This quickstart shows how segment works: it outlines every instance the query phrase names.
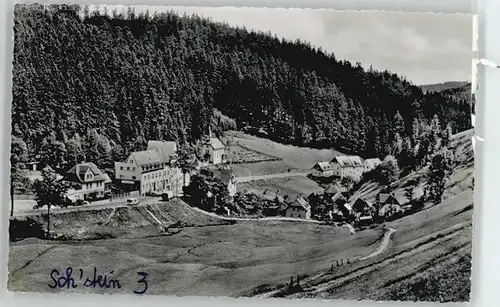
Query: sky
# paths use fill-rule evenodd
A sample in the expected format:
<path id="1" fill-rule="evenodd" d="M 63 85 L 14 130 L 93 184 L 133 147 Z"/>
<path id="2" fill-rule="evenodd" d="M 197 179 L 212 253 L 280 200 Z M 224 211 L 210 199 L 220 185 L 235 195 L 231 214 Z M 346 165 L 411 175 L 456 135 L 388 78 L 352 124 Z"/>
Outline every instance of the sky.
<path id="1" fill-rule="evenodd" d="M 194 14 L 210 18 L 214 21 L 225 22 L 233 26 L 243 26 L 250 30 L 269 31 L 277 36 L 294 40 L 299 38 L 332 54 L 339 60 L 347 60 L 353 63 L 360 62 L 366 69 L 370 66 L 379 70 L 388 70 L 403 76 L 416 85 L 438 83 L 448 81 L 472 81 L 472 52 L 473 30 L 471 14 L 452 14 L 368 11 L 340 11 L 315 9 L 220 7 L 157 7 L 135 6 L 136 12 L 147 9 L 151 12 L 172 10 L 181 14 Z M 121 10 L 125 7 L 108 6 L 108 11 L 115 9 Z"/>

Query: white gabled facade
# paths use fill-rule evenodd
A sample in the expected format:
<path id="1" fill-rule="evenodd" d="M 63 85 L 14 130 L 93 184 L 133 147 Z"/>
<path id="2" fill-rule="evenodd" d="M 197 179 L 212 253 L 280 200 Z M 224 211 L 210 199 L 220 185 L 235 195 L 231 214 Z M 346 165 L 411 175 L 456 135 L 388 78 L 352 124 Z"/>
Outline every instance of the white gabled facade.
<path id="1" fill-rule="evenodd" d="M 181 170 L 173 165 L 173 157 L 176 151 L 176 147 L 171 142 L 149 141 L 148 150 L 131 153 L 124 162 L 115 162 L 115 168 L 116 180 L 129 190 L 138 190 L 141 196 L 154 192 L 160 193 L 169 192 L 176 196 L 182 193 L 183 183 L 183 176 Z"/>

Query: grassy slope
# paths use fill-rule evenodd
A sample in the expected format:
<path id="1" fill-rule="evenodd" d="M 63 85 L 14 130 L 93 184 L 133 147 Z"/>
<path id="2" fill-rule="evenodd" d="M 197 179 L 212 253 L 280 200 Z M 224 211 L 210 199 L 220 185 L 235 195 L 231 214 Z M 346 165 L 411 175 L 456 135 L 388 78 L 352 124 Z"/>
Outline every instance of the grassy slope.
<path id="1" fill-rule="evenodd" d="M 81 240 L 88 240 L 96 237 L 97 233 L 101 237 L 125 237 L 130 238 L 148 236 L 160 235 L 159 229 L 156 225 L 155 221 L 146 210 L 147 209 L 165 225 L 171 225 L 181 221 L 182 227 L 195 226 L 224 225 L 229 223 L 216 217 L 201 214 L 193 210 L 185 203 L 179 200 L 173 200 L 169 202 L 160 202 L 156 204 L 136 207 L 127 207 L 113 208 L 75 212 L 51 214 L 51 232 L 54 234 L 64 234 L 67 238 Z M 45 230 L 47 221 L 45 216 L 39 215 L 30 216 L 30 218 L 41 225 Z M 27 217 L 14 217 L 13 219 L 23 220 Z"/>
<path id="2" fill-rule="evenodd" d="M 231 131 L 227 132 L 226 136 L 231 142 L 240 144 L 268 155 L 282 158 L 283 162 L 265 162 L 252 164 L 238 165 L 232 165 L 238 176 L 260 175 L 274 173 L 287 172 L 289 168 L 298 171 L 307 171 L 311 169 L 316 162 L 323 161 L 329 161 L 335 156 L 341 154 L 334 150 L 321 150 L 280 144 L 273 141 L 242 133 L 242 132 Z"/>
<path id="3" fill-rule="evenodd" d="M 49 273 L 52 268 L 65 269 L 68 265 L 89 272 L 96 266 L 102 272 L 114 271 L 113 276 L 122 280 L 123 288 L 118 292 L 122 293 L 131 292 L 136 284 L 136 271 L 141 270 L 147 272 L 151 281 L 149 294 L 204 295 L 214 295 L 237 296 L 243 291 L 251 289 L 262 284 L 284 283 L 294 274 L 311 274 L 319 269 L 329 267 L 336 259 L 368 254 L 373 250 L 373 244 L 381 235 L 381 230 L 371 230 L 361 235 L 349 235 L 348 229 L 301 223 L 265 221 L 267 222 L 242 222 L 229 226 L 194 227 L 184 228 L 176 235 L 151 238 L 127 238 L 58 243 L 30 239 L 11 244 L 9 258 L 9 290 L 57 291 L 46 287 L 50 279 Z M 73 291 L 86 291 L 79 287 Z"/>

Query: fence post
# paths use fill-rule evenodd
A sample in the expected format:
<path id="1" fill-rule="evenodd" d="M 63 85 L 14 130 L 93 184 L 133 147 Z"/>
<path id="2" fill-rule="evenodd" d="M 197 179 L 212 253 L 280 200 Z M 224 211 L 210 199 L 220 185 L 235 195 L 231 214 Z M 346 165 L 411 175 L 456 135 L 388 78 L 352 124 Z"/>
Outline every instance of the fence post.
<path id="1" fill-rule="evenodd" d="M 343 266 L 344 265 L 343 260 L 342 258 L 341 260 L 341 265 Z"/>

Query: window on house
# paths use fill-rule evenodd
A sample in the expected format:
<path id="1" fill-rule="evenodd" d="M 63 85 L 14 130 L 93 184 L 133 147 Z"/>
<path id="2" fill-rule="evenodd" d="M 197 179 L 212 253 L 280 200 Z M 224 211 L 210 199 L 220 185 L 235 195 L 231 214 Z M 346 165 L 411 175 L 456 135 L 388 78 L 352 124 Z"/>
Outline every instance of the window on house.
<path id="1" fill-rule="evenodd" d="M 132 179 L 135 180 L 136 178 L 136 176 L 132 176 Z"/>
<path id="2" fill-rule="evenodd" d="M 122 167 L 121 165 L 120 170 L 123 170 L 123 166 Z"/>
<path id="3" fill-rule="evenodd" d="M 134 167 L 132 167 L 132 171 L 135 171 L 136 168 Z"/>
<path id="4" fill-rule="evenodd" d="M 122 175 L 120 175 L 120 179 L 123 179 L 125 177 Z"/>
<path id="5" fill-rule="evenodd" d="M 130 169 L 130 167 L 127 167 L 127 171 L 131 170 Z"/>

